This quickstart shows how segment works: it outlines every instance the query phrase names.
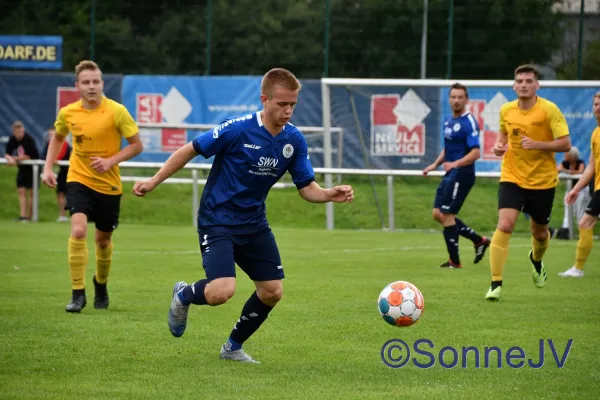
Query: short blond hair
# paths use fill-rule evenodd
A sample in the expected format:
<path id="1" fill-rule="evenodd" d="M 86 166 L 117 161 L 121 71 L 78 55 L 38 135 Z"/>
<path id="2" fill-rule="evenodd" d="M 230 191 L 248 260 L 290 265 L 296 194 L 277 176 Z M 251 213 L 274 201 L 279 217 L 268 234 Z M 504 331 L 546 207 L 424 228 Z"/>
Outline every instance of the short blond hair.
<path id="1" fill-rule="evenodd" d="M 78 78 L 80 73 L 85 70 L 90 70 L 94 71 L 96 70 L 100 71 L 100 69 L 98 65 L 93 61 L 89 60 L 82 60 L 75 68 L 76 81 Z"/>
<path id="2" fill-rule="evenodd" d="M 600 98 L 600 91 L 599 91 L 595 93 L 594 98 L 595 99 L 596 98 Z"/>
<path id="3" fill-rule="evenodd" d="M 264 76 L 261 83 L 261 92 L 269 97 L 272 95 L 272 90 L 275 85 L 279 85 L 286 89 L 294 91 L 301 89 L 301 85 L 299 81 L 292 72 L 282 68 L 274 68 L 267 72 Z"/>

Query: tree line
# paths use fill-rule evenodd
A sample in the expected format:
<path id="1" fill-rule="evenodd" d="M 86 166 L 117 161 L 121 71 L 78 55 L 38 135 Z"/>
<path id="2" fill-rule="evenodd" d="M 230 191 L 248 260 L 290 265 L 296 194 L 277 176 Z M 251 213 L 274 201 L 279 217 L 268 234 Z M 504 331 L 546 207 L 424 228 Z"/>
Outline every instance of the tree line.
<path id="1" fill-rule="evenodd" d="M 260 75 L 274 66 L 289 68 L 302 78 L 318 78 L 324 75 L 335 77 L 416 78 L 420 77 L 421 37 L 423 22 L 423 2 L 418 0 L 330 0 L 330 19 L 326 19 L 326 0 L 219 0 L 195 2 L 180 0 L 153 2 L 106 0 L 96 1 L 95 24 L 91 23 L 92 0 L 65 2 L 61 0 L 6 0 L 0 4 L 0 22 L 4 34 L 62 35 L 64 70 L 71 71 L 79 60 L 90 58 L 92 35 L 94 30 L 94 58 L 106 73 L 192 75 Z M 451 78 L 474 79 L 510 79 L 517 64 L 530 62 L 544 65 L 561 46 L 565 27 L 564 16 L 552 11 L 553 0 L 429 0 L 427 47 L 427 78 L 446 78 L 450 67 Z M 453 41 L 449 47 L 449 6 L 453 3 Z M 328 49 L 325 42 L 326 22 L 329 22 Z M 573 63 L 565 65 L 565 75 L 573 71 Z M 590 56 L 587 64 L 594 68 L 596 59 Z M 447 64 L 449 49 L 452 62 Z"/>

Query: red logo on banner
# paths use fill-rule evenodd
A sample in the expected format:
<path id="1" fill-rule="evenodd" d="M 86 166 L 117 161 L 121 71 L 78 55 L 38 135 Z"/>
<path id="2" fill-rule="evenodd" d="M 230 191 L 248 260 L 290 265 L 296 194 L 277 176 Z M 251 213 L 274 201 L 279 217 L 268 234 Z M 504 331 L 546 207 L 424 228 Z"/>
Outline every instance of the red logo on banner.
<path id="1" fill-rule="evenodd" d="M 480 144 L 482 153 L 481 158 L 484 160 L 500 160 L 501 157 L 494 156 L 493 149 L 497 136 L 497 132 L 486 129 L 486 126 L 483 114 L 486 107 L 486 100 L 470 100 L 465 108 L 472 114 L 481 130 L 480 139 Z"/>
<path id="2" fill-rule="evenodd" d="M 185 129 L 173 129 L 164 128 L 162 131 L 162 150 L 167 152 L 176 151 L 187 143 L 187 137 Z"/>
<path id="3" fill-rule="evenodd" d="M 160 109 L 162 102 L 163 98 L 162 94 L 137 94 L 136 109 L 136 120 L 140 123 L 161 123 L 163 119 Z"/>
<path id="4" fill-rule="evenodd" d="M 420 109 L 422 104 L 418 103 L 405 106 L 408 110 L 401 106 L 402 99 L 397 95 L 374 95 L 371 100 L 371 116 L 372 122 L 371 137 L 371 154 L 375 156 L 423 156 L 425 153 L 425 125 L 419 120 L 428 114 L 430 110 L 425 111 Z M 410 107 L 413 105 L 417 107 L 414 111 L 414 116 L 409 123 L 403 122 L 399 116 L 408 111 L 410 113 Z M 419 98 L 418 102 L 422 102 Z"/>
<path id="5" fill-rule="evenodd" d="M 67 105 L 77 101 L 80 99 L 80 95 L 78 89 L 74 87 L 57 87 L 56 115 L 58 114 L 59 110 Z"/>

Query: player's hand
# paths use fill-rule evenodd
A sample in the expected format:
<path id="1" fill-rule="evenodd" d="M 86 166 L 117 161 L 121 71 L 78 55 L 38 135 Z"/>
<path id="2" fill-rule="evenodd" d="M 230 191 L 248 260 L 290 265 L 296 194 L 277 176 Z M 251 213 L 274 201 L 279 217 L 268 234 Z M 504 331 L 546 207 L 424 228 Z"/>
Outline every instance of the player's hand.
<path id="1" fill-rule="evenodd" d="M 442 164 L 443 168 L 445 172 L 448 172 L 455 168 L 457 168 L 457 163 L 455 162 L 446 162 Z"/>
<path id="2" fill-rule="evenodd" d="M 9 165 L 13 166 L 17 164 L 16 159 L 13 157 L 9 155 L 5 155 L 5 159 L 7 160 L 7 165 Z"/>
<path id="3" fill-rule="evenodd" d="M 352 202 L 354 196 L 352 187 L 348 185 L 344 185 L 340 186 L 336 186 L 330 189 L 329 196 L 331 201 L 337 203 Z"/>
<path id="4" fill-rule="evenodd" d="M 47 186 L 50 188 L 55 188 L 57 184 L 57 181 L 56 176 L 52 170 L 46 170 L 46 168 L 43 172 L 42 177 L 42 182 Z"/>
<path id="5" fill-rule="evenodd" d="M 573 189 L 568 192 L 566 197 L 565 200 L 567 204 L 574 204 L 579 194 L 579 191 L 574 189 Z"/>
<path id="6" fill-rule="evenodd" d="M 94 170 L 100 173 L 103 173 L 107 171 L 113 166 L 112 162 L 108 159 L 107 159 L 100 157 L 90 157 L 91 162 L 90 165 Z"/>
<path id="7" fill-rule="evenodd" d="M 423 175 L 427 175 L 429 172 L 433 171 L 438 167 L 433 164 L 430 165 L 423 169 Z"/>
<path id="8" fill-rule="evenodd" d="M 538 142 L 533 140 L 530 138 L 526 136 L 522 136 L 521 140 L 522 148 L 525 149 L 530 150 L 534 150 L 539 149 L 538 144 Z"/>
<path id="9" fill-rule="evenodd" d="M 151 192 L 158 185 L 151 180 L 147 180 L 145 181 L 141 181 L 135 182 L 133 189 L 133 194 L 139 197 L 144 197 L 146 193 Z"/>
<path id="10" fill-rule="evenodd" d="M 500 157 L 504 155 L 508 149 L 508 144 L 503 144 L 496 142 L 493 148 L 493 151 L 496 156 Z"/>

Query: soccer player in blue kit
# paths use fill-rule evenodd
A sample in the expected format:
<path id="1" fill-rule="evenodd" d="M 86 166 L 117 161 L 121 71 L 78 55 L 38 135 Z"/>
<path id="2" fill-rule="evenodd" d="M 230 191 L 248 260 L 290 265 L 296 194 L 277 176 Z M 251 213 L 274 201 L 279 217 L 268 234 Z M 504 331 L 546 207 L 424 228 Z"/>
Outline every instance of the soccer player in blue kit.
<path id="1" fill-rule="evenodd" d="M 298 98 L 301 84 L 292 73 L 277 67 L 266 73 L 261 84 L 261 101 L 264 109 L 257 113 L 227 120 L 213 130 L 204 133 L 172 154 L 161 169 L 149 180 L 134 183 L 134 195 L 143 196 L 154 189 L 199 154 L 206 158 L 215 157 L 201 200 L 198 215 L 198 234 L 206 278 L 190 284 L 182 281 L 175 284 L 168 319 L 169 328 L 174 337 L 182 336 L 186 328 L 190 304 L 215 306 L 225 303 L 233 296 L 236 288 L 235 263 L 254 281 L 256 290 L 247 301 L 227 341 L 221 348 L 220 359 L 258 363 L 241 348 L 244 342 L 259 328 L 282 297 L 284 272 L 276 241 L 267 221 L 265 201 L 271 188 L 288 170 L 302 198 L 313 203 L 350 202 L 354 199 L 352 186 L 336 186 L 329 189 L 321 188 L 315 181 L 314 172 L 309 159 L 307 144 L 302 133 L 289 122 Z"/>
<path id="2" fill-rule="evenodd" d="M 422 171 L 425 175 L 442 165 L 446 173 L 437 189 L 433 211 L 433 218 L 444 226 L 443 232 L 449 256 L 449 260 L 439 266 L 445 268 L 461 268 L 459 253 L 459 235 L 463 236 L 472 241 L 475 248 L 475 265 L 481 260 L 490 244 L 490 239 L 481 236 L 469 227 L 460 219 L 456 217 L 475 182 L 475 161 L 480 157 L 479 128 L 477 123 L 473 117 L 465 108 L 468 101 L 468 92 L 466 87 L 458 82 L 450 87 L 449 101 L 454 114 L 447 117 L 444 123 L 444 138 L 445 146 L 436 160 Z"/>

